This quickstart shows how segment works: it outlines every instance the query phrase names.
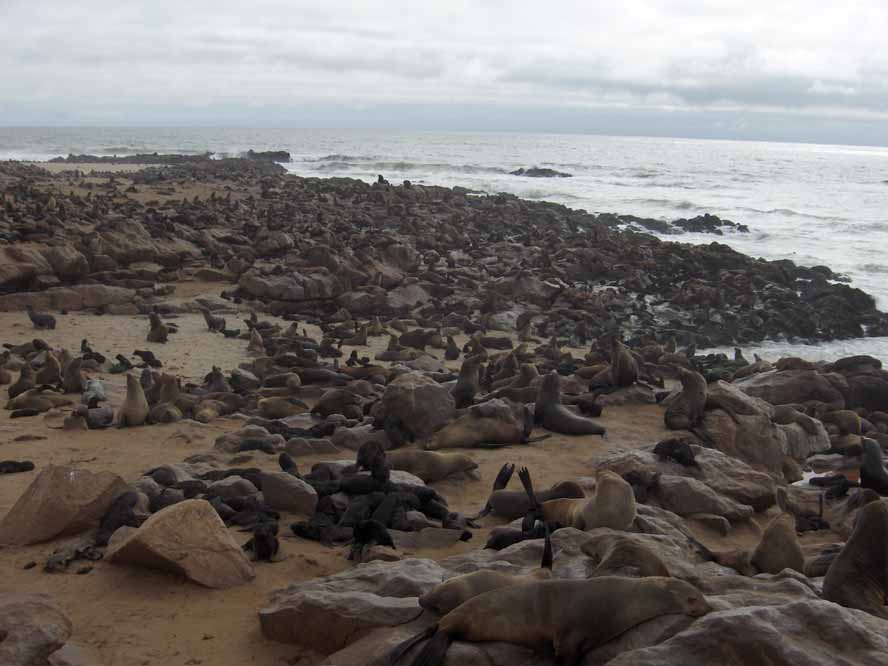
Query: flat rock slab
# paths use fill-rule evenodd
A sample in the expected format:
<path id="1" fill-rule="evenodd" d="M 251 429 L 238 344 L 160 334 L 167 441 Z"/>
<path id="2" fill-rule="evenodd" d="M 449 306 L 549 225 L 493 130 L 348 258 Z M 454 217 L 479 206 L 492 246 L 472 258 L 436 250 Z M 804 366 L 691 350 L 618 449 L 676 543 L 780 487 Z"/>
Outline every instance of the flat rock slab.
<path id="1" fill-rule="evenodd" d="M 108 472 L 95 473 L 66 466 L 49 465 L 37 476 L 0 523 L 0 545 L 26 545 L 43 542 L 57 537 L 75 534 L 96 527 L 116 497 L 127 490 L 127 485 L 118 475 Z"/>
<path id="2" fill-rule="evenodd" d="M 210 504 L 203 500 L 186 500 L 155 513 L 139 528 L 120 541 L 106 556 L 109 561 L 176 573 L 207 587 L 221 589 L 233 587 L 252 580 L 255 576 L 253 567 Z"/>

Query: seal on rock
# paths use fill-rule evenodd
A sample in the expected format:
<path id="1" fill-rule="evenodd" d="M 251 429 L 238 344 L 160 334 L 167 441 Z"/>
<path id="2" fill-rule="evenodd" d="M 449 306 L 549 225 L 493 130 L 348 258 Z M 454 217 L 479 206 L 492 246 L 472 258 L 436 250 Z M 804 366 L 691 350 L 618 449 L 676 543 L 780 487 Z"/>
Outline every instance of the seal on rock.
<path id="1" fill-rule="evenodd" d="M 117 426 L 121 428 L 137 426 L 143 425 L 147 420 L 149 413 L 149 406 L 139 379 L 132 374 L 126 374 L 127 387 L 125 399 L 117 413 Z"/>
<path id="2" fill-rule="evenodd" d="M 635 520 L 637 512 L 635 496 L 631 485 L 617 474 L 609 470 L 601 470 L 597 473 L 594 493 L 587 499 L 555 499 L 539 502 L 539 496 L 534 494 L 527 470 L 520 470 L 519 475 L 531 502 L 541 506 L 542 516 L 547 524 L 573 527 L 585 531 L 600 527 L 605 527 L 616 530 L 627 530 Z"/>
<path id="3" fill-rule="evenodd" d="M 455 639 L 476 642 L 502 641 L 534 648 L 553 646 L 556 660 L 570 666 L 577 666 L 587 652 L 617 637 L 639 624 L 666 614 L 682 614 L 699 618 L 712 610 L 702 593 L 688 582 L 670 578 L 651 577 L 638 579 L 615 577 L 600 577 L 586 580 L 546 580 L 493 590 L 470 599 L 446 615 L 434 626 L 408 642 L 408 648 L 426 638 L 432 637 L 413 662 L 414 666 L 440 666 L 451 643 Z"/>
<path id="4" fill-rule="evenodd" d="M 850 537 L 827 571 L 823 585 L 823 595 L 825 599 L 846 607 L 859 609 L 881 618 L 888 619 L 888 535 L 888 500 L 878 500 L 868 504 L 859 511 L 854 529 Z"/>
<path id="5" fill-rule="evenodd" d="M 445 615 L 472 598 L 493 590 L 552 578 L 553 555 L 550 535 L 546 532 L 544 549 L 540 567 L 527 575 L 517 575 L 489 569 L 485 569 L 447 579 L 419 597 L 419 605 L 423 608 L 441 615 Z"/>
<path id="6" fill-rule="evenodd" d="M 621 388 L 631 386 L 637 382 L 639 373 L 638 364 L 631 352 L 617 337 L 614 337 L 612 342 L 611 355 L 611 368 L 610 368 L 612 383 L 614 387 Z"/>
<path id="7" fill-rule="evenodd" d="M 606 429 L 591 419 L 583 417 L 571 411 L 561 403 L 560 386 L 560 377 L 556 371 L 552 371 L 544 376 L 537 395 L 534 415 L 535 421 L 550 431 L 562 434 L 575 435 L 599 435 L 603 437 L 606 435 Z"/>
<path id="8" fill-rule="evenodd" d="M 862 438 L 863 454 L 860 470 L 860 483 L 861 487 L 871 489 L 883 496 L 888 495 L 888 473 L 885 468 L 883 463 L 881 446 L 875 440 L 868 438 Z"/>
<path id="9" fill-rule="evenodd" d="M 595 568 L 588 577 L 593 577 L 613 575 L 633 577 L 670 576 L 668 569 L 660 557 L 637 539 L 627 534 L 617 533 L 604 533 L 589 540 L 581 546 L 582 552 L 590 557 Z"/>
<path id="10" fill-rule="evenodd" d="M 465 359 L 462 364 L 457 382 L 451 391 L 457 409 L 462 409 L 471 405 L 475 396 L 479 390 L 479 372 L 481 361 L 480 357 L 476 356 L 470 356 Z"/>

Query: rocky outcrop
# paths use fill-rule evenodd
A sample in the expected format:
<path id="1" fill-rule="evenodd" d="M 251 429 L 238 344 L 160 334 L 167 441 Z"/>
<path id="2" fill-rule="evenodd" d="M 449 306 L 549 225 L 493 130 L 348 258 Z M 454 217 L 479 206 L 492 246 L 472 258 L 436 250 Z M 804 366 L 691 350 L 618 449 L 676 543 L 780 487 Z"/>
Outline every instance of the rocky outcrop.
<path id="1" fill-rule="evenodd" d="M 116 497 L 126 490 L 127 486 L 119 476 L 110 472 L 93 473 L 89 471 L 65 466 L 50 465 L 40 472 L 0 523 L 0 545 L 25 545 L 42 542 L 61 536 L 75 534 L 98 526 L 100 520 Z"/>
<path id="2" fill-rule="evenodd" d="M 842 409 L 845 405 L 844 395 L 820 373 L 813 370 L 787 370 L 761 373 L 736 381 L 736 386 L 749 395 L 765 400 L 773 405 L 794 404 L 816 401 L 832 405 L 834 409 Z"/>
<path id="3" fill-rule="evenodd" d="M 259 613 L 263 635 L 271 640 L 302 645 L 325 655 L 344 648 L 379 627 L 403 625 L 417 619 L 423 612 L 417 601 L 418 596 L 431 589 L 444 579 L 445 571 L 431 560 L 408 559 L 393 563 L 372 563 L 361 565 L 340 574 L 293 585 L 273 593 L 268 603 Z"/>
<path id="4" fill-rule="evenodd" d="M 286 472 L 267 472 L 262 475 L 262 491 L 265 502 L 274 509 L 296 513 L 310 515 L 314 513 L 318 498 L 315 489 L 304 481 Z"/>

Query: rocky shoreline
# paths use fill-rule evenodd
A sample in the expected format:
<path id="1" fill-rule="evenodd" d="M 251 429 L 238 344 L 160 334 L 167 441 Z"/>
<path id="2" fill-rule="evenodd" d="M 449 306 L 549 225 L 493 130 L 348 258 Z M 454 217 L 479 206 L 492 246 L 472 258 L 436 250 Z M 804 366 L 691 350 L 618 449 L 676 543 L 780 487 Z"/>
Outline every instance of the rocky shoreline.
<path id="1" fill-rule="evenodd" d="M 743 357 L 742 346 L 771 337 L 817 341 L 888 334 L 888 315 L 829 269 L 753 259 L 720 244 L 681 245 L 625 228 L 743 234 L 742 226 L 711 216 L 665 223 L 440 187 L 292 177 L 271 159 L 183 159 L 127 173 L 48 172 L 34 165 L 0 163 L 0 380 L 9 399 L 0 418 L 0 561 L 6 580 L 0 594 L 0 661 L 18 666 L 144 663 L 234 665 L 250 660 L 336 666 L 383 664 L 401 642 L 437 626 L 435 662 L 422 662 L 423 640 L 397 663 L 551 666 L 559 656 L 586 665 L 761 663 L 884 663 L 888 640 L 886 545 L 888 541 L 888 373 L 877 358 L 856 355 L 831 363 Z M 603 596 L 595 605 L 623 622 L 616 638 L 584 625 L 574 646 L 554 635 L 523 645 L 472 604 L 489 603 L 504 616 L 566 581 L 583 590 L 617 585 L 630 597 Z M 478 637 L 444 633 L 460 612 L 468 614 Z M 666 589 L 693 593 L 676 606 L 658 606 Z M 738 346 L 735 356 L 696 354 L 696 347 Z"/>

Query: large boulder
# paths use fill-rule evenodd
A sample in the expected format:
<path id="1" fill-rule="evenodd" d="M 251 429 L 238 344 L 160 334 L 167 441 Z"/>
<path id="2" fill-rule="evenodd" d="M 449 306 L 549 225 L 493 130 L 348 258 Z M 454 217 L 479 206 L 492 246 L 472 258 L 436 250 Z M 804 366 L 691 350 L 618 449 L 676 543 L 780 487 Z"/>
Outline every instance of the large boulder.
<path id="1" fill-rule="evenodd" d="M 798 460 L 804 460 L 812 455 L 830 450 L 831 445 L 829 435 L 822 423 L 815 420 L 816 432 L 810 433 L 797 423 L 776 426 L 784 433 L 784 453 Z"/>
<path id="2" fill-rule="evenodd" d="M 75 311 L 87 308 L 95 308 L 126 304 L 132 304 L 137 298 L 136 292 L 130 289 L 100 284 L 80 284 L 52 288 L 45 291 L 35 292 L 20 292 L 0 296 L 0 310 L 24 310 L 26 305 L 31 305 L 39 310 L 62 310 Z"/>
<path id="3" fill-rule="evenodd" d="M 417 438 L 424 439 L 448 423 L 455 413 L 455 402 L 449 388 L 420 373 L 410 372 L 399 376 L 387 386 L 382 399 L 381 409 L 383 417 L 392 417 L 400 420 L 401 424 Z"/>
<path id="4" fill-rule="evenodd" d="M 4 666 L 43 666 L 48 658 L 65 644 L 72 632 L 71 622 L 50 597 L 40 594 L 26 594 L 8 593 L 0 595 L 0 663 Z"/>
<path id="5" fill-rule="evenodd" d="M 0 291 L 15 288 L 20 289 L 27 286 L 36 278 L 40 276 L 51 275 L 53 271 L 51 265 L 38 250 L 26 247 L 20 244 L 13 244 L 0 248 Z"/>
<path id="6" fill-rule="evenodd" d="M 276 472 L 267 472 L 262 475 L 262 490 L 265 503 L 275 509 L 308 515 L 314 514 L 318 498 L 315 489 L 304 481 L 286 472 L 280 471 Z"/>
<path id="7" fill-rule="evenodd" d="M 329 654 L 343 648 L 380 627 L 402 625 L 417 619 L 423 612 L 417 597 L 439 584 L 447 573 L 437 564 L 429 560 L 407 559 L 392 563 L 371 562 L 332 576 L 293 585 L 273 593 L 267 605 L 259 613 L 263 635 L 271 640 L 302 645 L 323 654 Z"/>
<path id="8" fill-rule="evenodd" d="M 46 541 L 56 537 L 75 534 L 98 526 L 100 521 L 115 498 L 127 490 L 127 485 L 118 475 L 105 471 L 96 473 L 67 466 L 49 465 L 36 477 L 0 523 L 0 545 L 26 545 Z"/>
<path id="9" fill-rule="evenodd" d="M 195 499 L 179 502 L 152 515 L 143 525 L 117 544 L 106 556 L 111 562 L 133 565 L 176 573 L 207 587 L 218 589 L 230 588 L 252 580 L 256 576 L 253 567 L 210 504 L 204 500 Z"/>
<path id="10" fill-rule="evenodd" d="M 86 258 L 82 253 L 72 246 L 68 245 L 58 245 L 47 248 L 43 252 L 44 258 L 48 261 L 57 277 L 64 281 L 69 281 L 81 278 L 88 274 L 90 269 L 89 264 Z"/>
<path id="11" fill-rule="evenodd" d="M 764 470 L 774 475 L 781 475 L 785 448 L 785 434 L 765 415 L 738 415 L 736 423 L 726 411 L 718 409 L 706 412 L 703 422 L 704 428 L 711 435 L 717 449 L 730 456 L 742 460 L 750 465 Z"/>
<path id="12" fill-rule="evenodd" d="M 609 666 L 659 666 L 663 664 L 681 664 L 685 666 L 710 666 L 714 664 L 768 664 L 772 666 L 795 666 L 800 663 L 810 666 L 834 666 L 838 664 L 883 665 L 888 648 L 888 622 L 873 617 L 861 611 L 844 608 L 826 601 L 801 600 L 779 606 L 756 606 L 711 613 L 694 622 L 688 629 L 659 645 L 625 653 L 609 662 Z"/>
<path id="13" fill-rule="evenodd" d="M 654 496 L 663 508 L 682 516 L 687 516 L 701 513 L 722 516 L 733 522 L 750 518 L 755 511 L 751 506 L 740 503 L 728 497 L 717 493 L 701 481 L 690 477 L 669 475 L 660 475 Z"/>
<path id="14" fill-rule="evenodd" d="M 844 409 L 845 403 L 843 395 L 831 382 L 820 373 L 814 370 L 788 370 L 761 373 L 739 380 L 735 384 L 747 394 L 764 400 L 774 405 L 815 401 L 823 402 L 831 405 L 836 409 Z"/>
<path id="15" fill-rule="evenodd" d="M 869 411 L 888 411 L 888 371 L 882 370 L 874 370 L 869 373 L 850 376 L 846 379 L 849 387 L 847 397 L 847 408 L 853 408 L 861 407 Z"/>

